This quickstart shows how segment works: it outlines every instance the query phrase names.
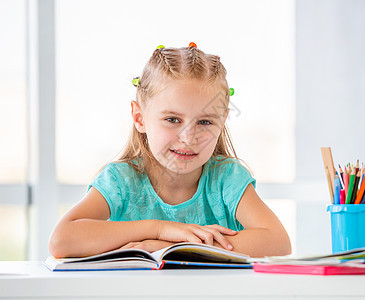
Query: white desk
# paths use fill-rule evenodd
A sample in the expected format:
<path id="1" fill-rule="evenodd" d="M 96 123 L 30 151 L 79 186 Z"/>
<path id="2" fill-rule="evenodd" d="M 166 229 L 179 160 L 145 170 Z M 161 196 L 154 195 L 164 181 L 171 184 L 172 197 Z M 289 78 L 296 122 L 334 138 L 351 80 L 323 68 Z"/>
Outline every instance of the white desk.
<path id="1" fill-rule="evenodd" d="M 263 274 L 255 273 L 251 270 L 216 270 L 172 270 L 150 271 L 70 272 L 52 272 L 47 269 L 39 262 L 0 262 L 0 299 L 138 299 L 261 299 L 316 299 L 365 299 L 364 276 L 318 276 Z"/>

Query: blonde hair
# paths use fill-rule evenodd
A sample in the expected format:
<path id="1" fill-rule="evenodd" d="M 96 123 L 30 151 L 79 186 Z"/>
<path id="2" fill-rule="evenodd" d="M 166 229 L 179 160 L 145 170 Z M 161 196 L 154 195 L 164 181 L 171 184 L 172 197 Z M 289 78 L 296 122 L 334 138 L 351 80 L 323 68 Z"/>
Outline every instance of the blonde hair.
<path id="1" fill-rule="evenodd" d="M 217 87 L 223 98 L 225 109 L 228 109 L 230 95 L 228 84 L 226 78 L 226 71 L 218 56 L 204 53 L 204 52 L 194 47 L 184 47 L 182 48 L 160 48 L 155 50 L 146 65 L 143 71 L 137 86 L 136 101 L 141 106 L 145 105 L 148 98 L 152 97 L 160 92 L 165 88 L 164 84 L 170 79 L 174 80 L 197 79 Z M 141 133 L 133 126 L 126 145 L 118 159 L 119 162 L 125 162 L 131 165 L 134 169 L 140 173 L 145 173 L 146 167 L 156 165 L 157 161 L 154 157 L 149 147 L 147 137 L 145 133 Z M 237 158 L 230 136 L 227 126 L 224 125 L 218 138 L 217 143 L 212 155 L 213 159 L 221 161 L 227 158 Z"/>

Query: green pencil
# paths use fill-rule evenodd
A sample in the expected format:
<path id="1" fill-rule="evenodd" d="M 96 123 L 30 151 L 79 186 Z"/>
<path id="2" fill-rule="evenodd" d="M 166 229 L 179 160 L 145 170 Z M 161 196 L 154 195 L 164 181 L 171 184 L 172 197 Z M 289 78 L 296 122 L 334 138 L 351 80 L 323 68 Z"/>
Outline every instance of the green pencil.
<path id="1" fill-rule="evenodd" d="M 351 204 L 354 204 L 358 191 L 358 187 L 360 178 L 360 171 L 358 171 L 356 176 L 355 178 L 354 187 L 351 200 Z"/>
<path id="2" fill-rule="evenodd" d="M 355 169 L 353 169 L 352 174 L 350 176 L 348 191 L 346 200 L 346 204 L 351 204 L 352 195 L 354 188 L 355 179 L 356 175 Z"/>

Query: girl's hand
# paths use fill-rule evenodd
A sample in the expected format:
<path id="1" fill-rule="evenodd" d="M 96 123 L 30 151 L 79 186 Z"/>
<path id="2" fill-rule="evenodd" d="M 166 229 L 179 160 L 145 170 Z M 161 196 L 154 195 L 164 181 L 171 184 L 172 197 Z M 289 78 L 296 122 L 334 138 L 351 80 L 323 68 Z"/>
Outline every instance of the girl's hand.
<path id="1" fill-rule="evenodd" d="M 158 232 L 156 239 L 168 241 L 173 242 L 183 242 L 204 243 L 209 245 L 213 245 L 214 240 L 218 243 L 224 248 L 228 250 L 232 250 L 233 248 L 228 239 L 223 236 L 226 235 L 234 235 L 238 232 L 232 230 L 216 224 L 212 225 L 201 226 L 196 224 L 188 224 L 176 222 L 168 221 L 159 221 L 159 225 Z"/>
<path id="2" fill-rule="evenodd" d="M 174 244 L 174 243 L 169 242 L 160 240 L 143 240 L 145 241 L 137 242 L 131 242 L 121 247 L 120 249 L 140 249 L 145 250 L 151 253 L 158 250 L 165 248 Z"/>

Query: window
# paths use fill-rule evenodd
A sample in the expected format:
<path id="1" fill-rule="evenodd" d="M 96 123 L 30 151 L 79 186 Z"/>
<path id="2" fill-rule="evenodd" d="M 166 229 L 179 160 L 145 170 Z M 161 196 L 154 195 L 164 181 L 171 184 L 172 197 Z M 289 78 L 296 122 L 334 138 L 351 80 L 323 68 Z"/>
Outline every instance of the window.
<path id="1" fill-rule="evenodd" d="M 27 155 L 28 151 L 27 144 L 26 109 L 26 66 L 25 62 L 26 54 L 25 15 L 25 2 L 21 0 L 2 0 L 0 4 L 0 93 L 0 194 L 0 260 L 20 260 L 26 258 L 26 200 L 24 191 L 27 174 Z"/>
<path id="2" fill-rule="evenodd" d="M 57 220 L 46 215 L 49 210 L 62 210 L 80 199 L 93 176 L 104 164 L 116 157 L 124 145 L 131 127 L 130 102 L 135 96 L 135 89 L 131 83 L 133 77 L 140 75 L 145 64 L 157 45 L 162 44 L 173 47 L 187 46 L 192 40 L 204 51 L 219 55 L 227 69 L 229 86 L 235 89 L 228 124 L 237 153 L 251 168 L 259 182 L 286 183 L 294 180 L 294 33 L 294 0 L 270 1 L 186 1 L 182 4 L 169 1 L 139 1 L 138 3 L 113 0 L 62 0 L 46 1 L 2 0 L 0 4 L 0 111 L 0 213 L 11 217 L 1 219 L 1 228 L 12 228 L 12 234 L 4 230 L 0 231 L 0 259 L 25 259 L 28 240 L 33 252 L 40 252 L 31 258 L 42 259 L 47 255 L 47 229 L 52 228 Z M 30 144 L 34 139 L 28 112 L 34 110 L 32 102 L 28 105 L 27 95 L 33 99 L 38 81 L 32 78 L 34 63 L 25 61 L 36 52 L 56 54 L 55 82 L 46 76 L 39 80 L 40 86 L 47 86 L 50 93 L 56 95 L 56 116 L 49 117 L 48 112 L 40 110 L 39 120 L 56 123 L 56 131 L 42 136 L 42 153 L 48 157 L 53 157 L 53 148 L 44 147 L 49 136 L 56 139 L 55 159 L 56 163 L 56 174 L 51 170 L 41 179 L 46 187 L 48 178 L 51 183 L 48 202 L 33 202 L 33 207 L 28 206 L 28 185 L 33 188 L 28 176 L 29 171 L 34 171 L 28 160 Z M 34 20 L 56 25 L 55 30 L 39 36 L 40 43 L 33 47 L 36 43 L 34 37 L 28 32 L 40 30 L 28 16 L 30 10 Z M 289 207 L 288 214 L 293 210 L 286 200 L 273 203 L 270 199 L 270 204 L 275 210 L 284 212 L 277 207 Z M 40 236 L 42 242 L 35 240 L 37 250 L 32 248 L 33 239 L 29 238 L 29 228 L 37 228 L 31 235 Z M 36 214 L 32 213 L 42 206 L 41 216 Z M 55 51 L 51 50 L 54 38 L 56 46 Z M 288 219 L 285 223 L 292 224 L 294 220 Z M 186 22 L 187 17 L 195 22 Z M 53 99 L 45 97 L 44 102 Z M 48 64 L 42 59 L 43 66 Z"/>
<path id="3" fill-rule="evenodd" d="M 0 2 L 0 46 L 1 50 L 0 61 L 0 138 L 1 142 L 0 153 L 0 184 L 19 183 L 24 183 L 26 179 L 27 145 L 26 116 L 26 67 L 25 60 L 26 56 L 25 45 L 26 40 L 25 33 L 25 6 L 24 1 L 20 0 L 14 1 L 9 0 Z"/>
<path id="4" fill-rule="evenodd" d="M 291 182 L 294 178 L 294 124 L 295 120 L 294 101 L 294 21 L 292 1 L 236 1 L 225 3 L 218 1 L 185 1 L 183 5 L 179 4 L 172 5 L 172 1 L 139 1 L 137 5 L 133 2 L 109 1 L 63 0 L 57 2 L 57 148 L 57 174 L 60 182 L 72 184 L 87 184 L 102 165 L 114 158 L 124 145 L 131 126 L 130 102 L 135 96 L 135 90 L 131 83 L 132 78 L 138 75 L 157 45 L 162 44 L 173 47 L 187 46 L 192 40 L 207 53 L 219 54 L 228 71 L 228 83 L 237 91 L 233 97 L 229 125 L 237 152 L 251 167 L 258 180 L 269 182 Z M 195 22 L 184 22 L 187 16 Z"/>

